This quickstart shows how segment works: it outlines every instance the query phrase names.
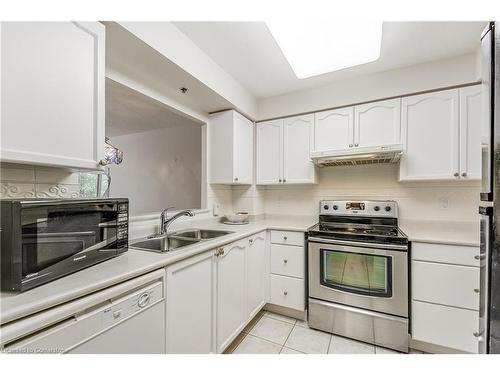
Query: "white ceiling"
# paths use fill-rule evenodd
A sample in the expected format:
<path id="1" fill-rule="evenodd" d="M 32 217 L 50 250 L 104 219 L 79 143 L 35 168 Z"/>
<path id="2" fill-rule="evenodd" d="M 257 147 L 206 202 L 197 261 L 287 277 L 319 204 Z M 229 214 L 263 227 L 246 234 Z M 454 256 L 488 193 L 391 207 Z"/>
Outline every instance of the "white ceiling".
<path id="1" fill-rule="evenodd" d="M 384 22 L 380 59 L 374 62 L 301 80 L 297 79 L 264 22 L 173 22 L 177 27 L 218 64 L 258 98 L 263 98 L 303 89 L 322 86 L 333 81 L 359 75 L 378 72 L 421 63 L 453 57 L 474 52 L 479 48 L 481 32 L 487 22 Z"/>
<path id="2" fill-rule="evenodd" d="M 179 126 L 200 126 L 200 124 L 177 113 L 162 103 L 127 87 L 108 78 L 106 80 L 106 136 L 111 137 L 163 128 L 169 128 Z"/>

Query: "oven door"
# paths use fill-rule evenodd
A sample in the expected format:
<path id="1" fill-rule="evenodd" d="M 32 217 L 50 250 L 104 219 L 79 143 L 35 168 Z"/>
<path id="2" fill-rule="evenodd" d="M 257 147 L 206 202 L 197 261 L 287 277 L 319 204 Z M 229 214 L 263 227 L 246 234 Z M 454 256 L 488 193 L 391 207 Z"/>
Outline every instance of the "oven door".
<path id="1" fill-rule="evenodd" d="M 374 248 L 372 244 L 363 245 L 359 243 L 323 239 L 309 238 L 309 296 L 313 298 L 404 317 L 408 317 L 408 269 L 407 250 L 406 246 L 396 245 L 380 245 L 386 248 Z"/>

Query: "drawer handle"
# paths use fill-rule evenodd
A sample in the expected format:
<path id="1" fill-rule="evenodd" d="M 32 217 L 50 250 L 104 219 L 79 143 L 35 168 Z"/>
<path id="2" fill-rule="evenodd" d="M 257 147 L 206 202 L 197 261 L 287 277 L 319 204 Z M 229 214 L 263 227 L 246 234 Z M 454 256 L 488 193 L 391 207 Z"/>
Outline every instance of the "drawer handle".
<path id="1" fill-rule="evenodd" d="M 283 260 L 284 264 L 287 264 L 287 259 L 285 259 Z"/>
<path id="2" fill-rule="evenodd" d="M 474 288 L 474 292 L 477 293 L 481 292 L 480 291 L 480 289 L 476 288 Z"/>
<path id="3" fill-rule="evenodd" d="M 284 296 L 287 296 L 288 292 L 286 291 L 284 291 Z"/>

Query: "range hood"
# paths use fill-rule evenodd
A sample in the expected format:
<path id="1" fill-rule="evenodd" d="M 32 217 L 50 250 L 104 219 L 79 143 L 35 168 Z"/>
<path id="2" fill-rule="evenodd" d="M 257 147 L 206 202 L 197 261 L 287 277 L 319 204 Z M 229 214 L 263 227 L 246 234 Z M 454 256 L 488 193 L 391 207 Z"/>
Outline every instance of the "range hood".
<path id="1" fill-rule="evenodd" d="M 396 163 L 400 160 L 403 150 L 401 144 L 394 144 L 396 145 L 391 145 L 375 147 L 358 147 L 346 150 L 311 152 L 311 160 L 317 165 L 321 167 L 326 166 L 366 165 L 369 164 Z"/>

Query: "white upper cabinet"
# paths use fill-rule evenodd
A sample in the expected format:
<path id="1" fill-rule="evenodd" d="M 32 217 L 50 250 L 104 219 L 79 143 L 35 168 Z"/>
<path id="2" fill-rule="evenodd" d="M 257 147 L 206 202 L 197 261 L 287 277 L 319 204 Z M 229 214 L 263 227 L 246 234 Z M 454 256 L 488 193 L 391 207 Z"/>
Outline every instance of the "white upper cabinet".
<path id="1" fill-rule="evenodd" d="M 209 182 L 216 184 L 253 184 L 253 123 L 234 110 L 222 112 L 211 115 L 209 121 L 209 155 L 210 177 Z"/>
<path id="2" fill-rule="evenodd" d="M 314 116 L 313 114 L 287 118 L 284 120 L 283 129 L 283 182 L 293 184 L 310 183 L 315 181 L 316 168 L 310 158 L 310 153 L 312 150 L 314 138 Z"/>
<path id="3" fill-rule="evenodd" d="M 216 317 L 217 345 L 217 353 L 222 353 L 241 331 L 247 322 L 246 299 L 246 264 L 245 260 L 246 254 L 247 240 L 241 240 L 223 247 L 216 251 L 217 259 L 217 313 Z"/>
<path id="4" fill-rule="evenodd" d="M 404 152 L 400 164 L 400 180 L 436 180 L 453 179 L 458 177 L 459 165 L 459 93 L 457 89 L 449 90 L 423 94 L 402 98 L 402 131 Z"/>
<path id="5" fill-rule="evenodd" d="M 257 139 L 256 156 L 257 164 L 256 173 L 257 179 L 256 183 L 260 185 L 285 184 L 311 184 L 317 182 L 317 169 L 312 162 L 310 156 L 314 140 L 314 116 L 310 114 L 282 119 L 268 121 L 257 123 L 256 128 Z"/>
<path id="6" fill-rule="evenodd" d="M 103 156 L 105 131 L 104 97 L 105 63 L 105 26 L 97 22 L 1 22 L 1 64 L 2 68 L 1 85 L 1 149 L 2 161 L 67 167 L 96 169 Z"/>
<path id="7" fill-rule="evenodd" d="M 282 133 L 283 129 L 283 120 L 273 120 L 256 124 L 256 164 L 257 162 L 256 174 L 257 184 L 264 184 L 269 185 L 282 183 L 283 165 L 282 154 L 283 156 L 283 137 Z"/>
<path id="8" fill-rule="evenodd" d="M 354 107 L 354 147 L 373 147 L 396 144 L 401 144 L 401 98 L 387 100 L 359 105 Z"/>
<path id="9" fill-rule="evenodd" d="M 465 179 L 481 179 L 481 128 L 482 124 L 481 111 L 481 98 L 482 94 L 480 85 L 461 88 L 459 93 L 460 97 L 460 178 Z"/>
<path id="10" fill-rule="evenodd" d="M 343 150 L 353 146 L 354 142 L 354 138 L 353 134 L 354 130 L 354 111 L 353 107 L 344 108 L 338 109 L 315 113 L 314 136 L 313 151 L 318 152 Z"/>
<path id="11" fill-rule="evenodd" d="M 451 180 L 480 179 L 480 113 L 481 97 L 479 85 L 464 88 L 447 90 L 406 97 L 402 101 L 402 134 L 404 151 L 400 164 L 400 181 Z"/>

